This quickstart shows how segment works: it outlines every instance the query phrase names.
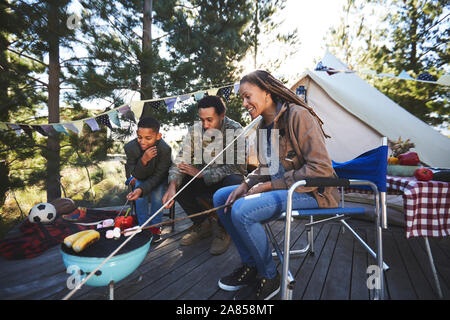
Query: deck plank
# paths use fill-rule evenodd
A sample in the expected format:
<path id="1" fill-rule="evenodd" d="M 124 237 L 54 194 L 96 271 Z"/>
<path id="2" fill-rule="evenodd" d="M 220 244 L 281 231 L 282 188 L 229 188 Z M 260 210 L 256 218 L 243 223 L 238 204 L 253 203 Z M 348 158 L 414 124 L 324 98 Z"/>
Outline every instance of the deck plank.
<path id="1" fill-rule="evenodd" d="M 197 244 L 185 247 L 180 245 L 180 240 L 191 224 L 190 219 L 175 223 L 175 231 L 169 234 L 170 226 L 164 232 L 165 240 L 156 245 L 152 245 L 148 255 L 137 269 L 125 279 L 115 284 L 114 299 L 191 300 L 229 300 L 236 294 L 218 289 L 217 281 L 221 276 L 230 272 L 241 263 L 233 243 L 225 254 L 213 257 L 208 251 L 212 238 L 205 239 Z M 290 270 L 296 280 L 293 292 L 293 299 L 348 299 L 357 300 L 368 299 L 374 293 L 367 290 L 367 266 L 376 262 L 352 236 L 348 231 L 341 233 L 341 224 L 336 222 L 314 227 L 315 254 L 309 253 L 290 259 Z M 406 239 L 404 228 L 393 225 L 383 232 L 384 258 L 391 268 L 385 273 L 386 293 L 385 297 L 392 300 L 437 299 L 436 291 L 424 245 L 423 238 Z M 69 291 L 66 287 L 67 274 L 57 247 L 53 247 L 34 259 L 11 261 L 0 259 L 0 299 L 44 299 L 57 300 L 63 298 Z M 445 299 L 450 299 L 450 237 L 444 238 L 429 238 L 431 248 L 439 275 Z M 302 249 L 307 243 L 306 220 L 297 220 L 292 224 L 291 239 L 291 249 Z M 352 219 L 348 222 L 374 249 L 375 237 L 373 223 L 368 221 Z M 108 287 L 100 288 L 85 286 L 71 298 L 86 300 L 107 299 Z M 282 246 L 284 231 L 284 221 L 271 222 L 272 229 L 278 242 Z M 177 204 L 176 211 L 177 217 L 186 215 Z M 276 259 L 279 272 L 282 265 Z"/>

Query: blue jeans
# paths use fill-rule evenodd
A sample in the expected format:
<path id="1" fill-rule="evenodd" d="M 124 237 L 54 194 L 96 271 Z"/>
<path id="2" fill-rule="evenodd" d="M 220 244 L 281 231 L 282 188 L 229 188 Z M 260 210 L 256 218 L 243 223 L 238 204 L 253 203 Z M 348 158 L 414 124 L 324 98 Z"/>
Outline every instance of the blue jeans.
<path id="1" fill-rule="evenodd" d="M 138 221 L 139 225 L 143 225 L 147 219 L 160 209 L 163 205 L 162 198 L 167 189 L 167 183 L 163 181 L 163 183 L 154 188 L 150 193 L 151 205 L 151 212 L 149 216 L 148 212 L 149 206 L 148 199 L 147 195 L 141 197 L 135 201 L 136 205 L 136 214 Z M 163 209 L 162 211 L 150 221 L 146 226 L 162 222 Z M 136 179 L 135 188 L 136 188 L 143 182 Z"/>
<path id="2" fill-rule="evenodd" d="M 217 210 L 219 218 L 233 241 L 240 255 L 242 263 L 246 264 L 251 267 L 257 267 L 258 272 L 262 277 L 270 279 L 275 277 L 277 273 L 276 266 L 272 258 L 272 252 L 270 244 L 262 223 L 277 219 L 286 209 L 287 199 L 287 190 L 276 190 L 253 195 L 238 199 L 233 205 L 231 211 L 231 213 L 229 208 L 225 214 L 223 209 Z M 313 196 L 306 193 L 300 193 L 294 192 L 293 199 L 293 208 L 297 209 L 304 208 L 318 208 L 317 202 Z M 214 195 L 213 199 L 215 207 L 224 205 L 229 195 L 238 185 L 220 188 Z"/>

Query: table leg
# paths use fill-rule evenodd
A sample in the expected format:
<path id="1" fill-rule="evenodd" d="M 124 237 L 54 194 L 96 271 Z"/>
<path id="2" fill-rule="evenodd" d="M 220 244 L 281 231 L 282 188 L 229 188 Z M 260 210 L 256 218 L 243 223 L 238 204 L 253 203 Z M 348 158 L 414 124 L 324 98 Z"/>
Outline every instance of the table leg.
<path id="1" fill-rule="evenodd" d="M 433 257 L 431 251 L 428 239 L 428 237 L 424 237 L 425 244 L 427 253 L 428 254 L 429 260 L 433 275 L 436 286 L 438 293 L 440 299 L 444 298 L 443 297 L 437 272 L 435 266 Z"/>

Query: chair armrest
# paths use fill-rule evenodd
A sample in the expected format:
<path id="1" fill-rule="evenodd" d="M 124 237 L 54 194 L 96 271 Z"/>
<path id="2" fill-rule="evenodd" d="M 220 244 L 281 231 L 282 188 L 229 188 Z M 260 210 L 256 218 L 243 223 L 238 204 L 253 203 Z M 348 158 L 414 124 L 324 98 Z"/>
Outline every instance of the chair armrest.
<path id="1" fill-rule="evenodd" d="M 343 187 L 347 187 L 351 184 L 350 183 L 349 179 L 339 178 L 308 178 L 310 179 L 305 179 L 306 182 L 304 186 L 307 187 L 317 187 L 328 186 Z"/>

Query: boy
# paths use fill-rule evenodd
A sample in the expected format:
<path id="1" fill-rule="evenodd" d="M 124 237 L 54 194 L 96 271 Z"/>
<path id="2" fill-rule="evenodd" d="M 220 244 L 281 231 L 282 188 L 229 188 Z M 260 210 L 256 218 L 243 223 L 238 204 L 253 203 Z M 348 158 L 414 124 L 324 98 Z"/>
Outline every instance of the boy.
<path id="1" fill-rule="evenodd" d="M 126 164 L 125 166 L 127 178 L 134 177 L 131 182 L 133 189 L 127 196 L 127 200 L 136 200 L 136 213 L 139 225 L 141 225 L 163 205 L 162 198 L 167 188 L 167 182 L 168 172 L 172 162 L 171 157 L 171 148 L 161 137 L 159 121 L 151 117 L 147 117 L 141 119 L 138 123 L 137 138 L 127 143 L 124 147 L 126 155 Z M 152 229 L 154 241 L 160 240 L 161 228 L 156 227 Z M 146 226 L 162 222 L 162 210 L 158 215 L 151 220 Z M 148 212 L 148 196 L 150 196 L 151 202 L 151 212 L 149 216 Z"/>

